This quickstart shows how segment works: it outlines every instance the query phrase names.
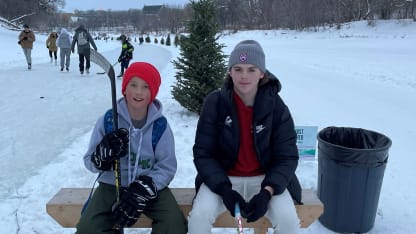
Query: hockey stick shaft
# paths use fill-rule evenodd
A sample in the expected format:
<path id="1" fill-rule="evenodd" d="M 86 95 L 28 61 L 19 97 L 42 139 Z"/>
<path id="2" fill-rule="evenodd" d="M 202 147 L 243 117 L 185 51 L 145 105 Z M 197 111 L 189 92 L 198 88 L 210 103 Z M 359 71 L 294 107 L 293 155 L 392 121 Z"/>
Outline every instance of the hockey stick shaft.
<path id="1" fill-rule="evenodd" d="M 91 61 L 93 62 L 103 69 L 107 74 L 110 80 L 111 88 L 112 103 L 113 121 L 114 130 L 118 129 L 118 119 L 117 104 L 116 89 L 115 78 L 115 74 L 113 66 L 109 63 L 107 59 L 95 50 L 91 50 L 90 57 Z M 115 177 L 116 197 L 117 201 L 121 200 L 120 199 L 121 176 L 120 165 L 120 161 L 115 159 L 114 168 Z M 125 233 L 123 227 L 119 227 L 118 231 L 121 234 Z"/>
<path id="2" fill-rule="evenodd" d="M 237 233 L 240 234 L 244 234 L 242 222 L 242 218 L 239 205 L 237 202 L 235 205 L 235 218 L 237 226 Z"/>

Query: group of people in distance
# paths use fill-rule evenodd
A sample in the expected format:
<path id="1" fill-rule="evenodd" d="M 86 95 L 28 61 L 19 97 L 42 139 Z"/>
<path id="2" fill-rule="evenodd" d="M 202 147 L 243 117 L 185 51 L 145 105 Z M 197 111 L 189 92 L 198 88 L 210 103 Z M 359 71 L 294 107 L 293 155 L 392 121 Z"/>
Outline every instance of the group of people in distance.
<path id="1" fill-rule="evenodd" d="M 83 158 L 86 168 L 94 173 L 98 173 L 99 184 L 80 219 L 76 227 L 76 234 L 105 233 L 119 233 L 120 229 L 131 226 L 144 214 L 153 220 L 151 234 L 209 234 L 218 215 L 228 210 L 231 215 L 235 217 L 235 207 L 239 206 L 243 218 L 250 222 L 254 222 L 265 215 L 270 221 L 275 233 L 291 234 L 299 232 L 300 224 L 294 204 L 301 204 L 301 188 L 295 173 L 298 163 L 298 154 L 294 124 L 289 109 L 279 95 L 281 85 L 279 81 L 266 67 L 265 54 L 260 44 L 253 40 L 245 40 L 238 43 L 231 52 L 228 62 L 228 71 L 221 89 L 213 91 L 205 97 L 203 107 L 199 117 L 193 149 L 193 159 L 197 173 L 195 181 L 196 194 L 189 217 L 184 217 L 169 187 L 177 169 L 174 136 L 168 121 L 162 129 L 156 122 L 163 114 L 163 107 L 157 96 L 162 79 L 156 67 L 146 62 L 134 62 L 121 71 L 122 80 L 121 97 L 117 102 L 118 120 L 119 129 L 107 132 L 105 124 L 106 114 L 99 117 L 92 133 L 88 149 Z M 121 184 L 117 187 L 114 167 L 115 161 L 119 162 Z M 157 144 L 153 145 L 152 140 L 155 131 L 162 131 Z"/>
<path id="2" fill-rule="evenodd" d="M 46 47 L 47 47 L 51 63 L 55 63 L 57 66 L 57 50 L 60 49 L 60 71 L 64 70 L 69 71 L 71 50 L 74 54 L 76 45 L 79 58 L 79 70 L 82 75 L 85 71 L 89 74 L 90 65 L 90 50 L 92 45 L 94 50 L 98 50 L 94 40 L 83 24 L 81 25 L 75 30 L 75 34 L 72 38 L 71 36 L 66 28 L 62 28 L 59 35 L 55 32 L 52 32 L 48 37 L 46 41 Z M 32 68 L 32 61 L 31 52 L 36 38 L 34 32 L 30 28 L 28 24 L 24 24 L 21 32 L 18 37 L 18 44 L 20 44 L 23 50 L 29 70 Z"/>
<path id="3" fill-rule="evenodd" d="M 64 70 L 69 71 L 71 51 L 74 54 L 76 45 L 79 59 L 79 70 L 81 75 L 84 74 L 84 70 L 88 75 L 91 66 L 90 57 L 90 53 L 91 47 L 97 51 L 97 47 L 93 38 L 83 24 L 76 28 L 74 36 L 72 38 L 71 36 L 66 28 L 62 28 L 59 36 L 56 32 L 52 32 L 48 37 L 46 41 L 46 47 L 47 47 L 50 59 L 50 63 L 57 65 L 57 55 L 58 47 L 60 50 L 60 71 Z M 28 25 L 24 24 L 21 32 L 18 37 L 18 44 L 20 44 L 23 50 L 29 70 L 32 68 L 32 60 L 31 53 L 35 39 L 35 35 Z M 131 45 L 126 36 L 123 34 L 116 39 L 121 40 L 122 48 L 118 61 L 120 64 L 120 73 L 117 77 L 121 78 L 123 75 L 133 57 L 134 46 Z"/>

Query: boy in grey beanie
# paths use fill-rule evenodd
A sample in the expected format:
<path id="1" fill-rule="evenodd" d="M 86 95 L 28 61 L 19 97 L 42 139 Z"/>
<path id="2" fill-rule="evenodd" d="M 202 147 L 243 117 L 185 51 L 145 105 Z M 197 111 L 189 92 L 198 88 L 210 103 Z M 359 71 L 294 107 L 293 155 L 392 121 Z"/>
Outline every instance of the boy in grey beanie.
<path id="1" fill-rule="evenodd" d="M 233 65 L 238 64 L 252 64 L 259 68 L 264 74 L 266 72 L 265 63 L 265 55 L 262 48 L 258 42 L 253 40 L 244 40 L 237 44 L 230 55 L 228 66 L 229 70 L 231 69 Z"/>
<path id="2" fill-rule="evenodd" d="M 294 203 L 301 204 L 301 188 L 295 173 L 299 158 L 296 143 L 296 133 L 294 129 L 294 123 L 288 108 L 279 95 L 280 83 L 265 67 L 265 54 L 259 43 L 253 40 L 244 40 L 237 44 L 229 56 L 228 71 L 223 87 L 208 94 L 204 101 L 197 127 L 193 149 L 194 162 L 197 173 L 195 184 L 197 191 L 188 220 L 188 234 L 210 234 L 214 222 L 219 215 L 228 210 L 232 216 L 238 218 L 238 212 L 248 222 L 256 222 L 264 216 L 268 218 L 274 230 L 273 234 L 299 234 L 299 222 Z"/>

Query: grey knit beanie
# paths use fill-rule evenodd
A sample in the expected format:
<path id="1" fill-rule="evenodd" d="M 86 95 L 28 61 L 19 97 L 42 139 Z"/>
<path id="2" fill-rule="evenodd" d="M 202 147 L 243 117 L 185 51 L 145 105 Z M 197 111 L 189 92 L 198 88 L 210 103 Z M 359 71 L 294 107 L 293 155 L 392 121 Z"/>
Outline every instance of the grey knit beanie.
<path id="1" fill-rule="evenodd" d="M 265 61 L 265 55 L 262 48 L 258 42 L 254 40 L 244 40 L 237 44 L 231 53 L 229 58 L 228 69 L 230 70 L 233 65 L 238 64 L 252 64 L 259 68 L 262 72 L 266 72 Z"/>

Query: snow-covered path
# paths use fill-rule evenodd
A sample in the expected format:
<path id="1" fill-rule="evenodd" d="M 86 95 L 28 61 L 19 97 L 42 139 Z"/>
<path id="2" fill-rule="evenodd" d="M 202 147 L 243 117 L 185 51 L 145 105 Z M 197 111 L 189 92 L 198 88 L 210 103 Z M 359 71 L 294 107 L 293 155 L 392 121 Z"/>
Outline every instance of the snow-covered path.
<path id="1" fill-rule="evenodd" d="M 0 154 L 2 158 L 0 165 L 2 172 L 0 178 L 0 198 L 16 193 L 16 188 L 20 187 L 26 179 L 36 174 L 40 168 L 52 161 L 77 138 L 89 131 L 102 111 L 111 108 L 111 98 L 110 83 L 107 75 L 99 75 L 95 73 L 102 71 L 97 65 L 92 64 L 90 75 L 80 75 L 78 69 L 78 58 L 77 54 L 72 54 L 71 59 L 70 72 L 59 72 L 59 66 L 46 62 L 37 63 L 36 54 L 33 59 L 34 63 L 32 70 L 28 71 L 23 64 L 0 72 L 0 80 L 10 88 L 2 89 L 0 104 L 2 115 L 0 122 L 0 132 L 7 133 L 0 136 Z M 162 70 L 169 62 L 171 56 L 170 52 L 161 47 L 150 45 L 136 46 L 135 59 L 149 61 Z M 102 53 L 110 62 L 116 61 L 120 52 L 117 44 L 113 45 L 114 49 Z M 114 70 L 119 71 L 118 64 Z M 122 80 L 117 79 L 119 86 Z"/>

